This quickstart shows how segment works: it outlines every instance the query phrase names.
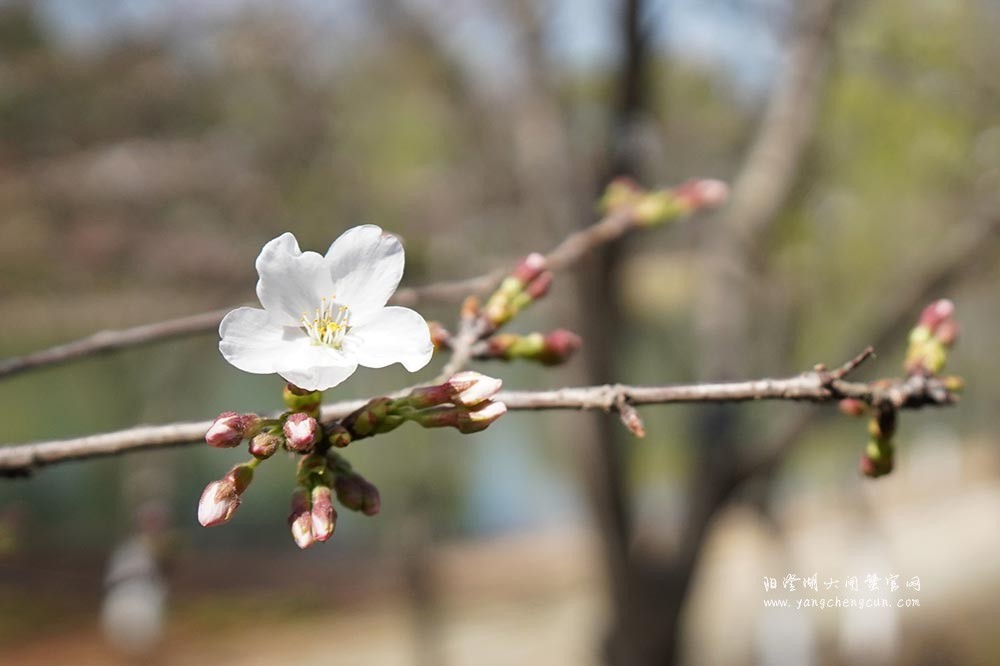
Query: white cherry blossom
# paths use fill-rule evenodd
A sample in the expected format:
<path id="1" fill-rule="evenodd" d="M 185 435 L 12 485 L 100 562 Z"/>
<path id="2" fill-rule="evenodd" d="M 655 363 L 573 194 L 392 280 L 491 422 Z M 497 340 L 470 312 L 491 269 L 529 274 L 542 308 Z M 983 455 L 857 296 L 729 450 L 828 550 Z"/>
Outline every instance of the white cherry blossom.
<path id="1" fill-rule="evenodd" d="M 287 232 L 266 244 L 255 262 L 258 275 L 257 294 L 263 309 L 244 307 L 229 312 L 220 324 L 220 351 L 228 362 L 246 372 L 261 374 L 275 373 L 297 386 L 309 390 L 323 390 L 336 386 L 353 374 L 358 365 L 379 369 L 397 362 L 413 373 L 429 363 L 433 350 L 427 323 L 418 313 L 408 308 L 385 305 L 398 286 L 404 267 L 404 251 L 398 239 L 372 224 L 350 228 L 334 241 L 325 255 L 301 250 L 294 236 Z"/>

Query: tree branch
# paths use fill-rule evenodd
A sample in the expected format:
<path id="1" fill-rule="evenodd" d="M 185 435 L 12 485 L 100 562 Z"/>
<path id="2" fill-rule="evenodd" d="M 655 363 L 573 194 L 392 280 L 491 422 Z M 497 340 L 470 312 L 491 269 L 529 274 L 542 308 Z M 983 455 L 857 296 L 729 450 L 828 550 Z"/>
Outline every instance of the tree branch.
<path id="1" fill-rule="evenodd" d="M 203 334 L 216 331 L 222 319 L 232 307 L 123 329 L 102 331 L 74 341 L 24 355 L 0 360 L 0 379 L 11 377 L 24 372 L 61 364 L 86 357 L 107 353 L 170 339 Z M 594 225 L 569 235 L 546 256 L 546 268 L 555 271 L 568 268 L 594 248 L 622 236 L 634 225 L 631 211 L 619 210 L 606 216 Z M 420 287 L 399 289 L 390 300 L 391 304 L 411 306 L 428 301 L 453 301 L 472 294 L 481 294 L 496 288 L 507 273 L 506 269 L 498 269 L 476 277 L 436 283 Z"/>
<path id="2" fill-rule="evenodd" d="M 528 411 L 566 409 L 618 412 L 622 417 L 632 417 L 632 406 L 657 404 L 737 402 L 767 400 L 783 400 L 827 403 L 850 397 L 872 405 L 888 402 L 899 408 L 948 405 L 957 399 L 938 378 L 915 376 L 907 379 L 868 383 L 846 381 L 842 378 L 870 354 L 870 350 L 832 373 L 821 366 L 811 371 L 787 378 L 701 384 L 643 387 L 618 384 L 530 391 L 507 391 L 499 393 L 494 399 L 504 402 L 510 410 Z M 118 431 L 70 439 L 38 442 L 0 447 L 0 476 L 24 476 L 39 468 L 58 463 L 201 442 L 212 421 L 202 421 L 153 426 L 140 426 Z M 323 407 L 321 419 L 327 423 L 343 418 L 366 404 L 367 400 L 361 399 L 336 403 Z"/>

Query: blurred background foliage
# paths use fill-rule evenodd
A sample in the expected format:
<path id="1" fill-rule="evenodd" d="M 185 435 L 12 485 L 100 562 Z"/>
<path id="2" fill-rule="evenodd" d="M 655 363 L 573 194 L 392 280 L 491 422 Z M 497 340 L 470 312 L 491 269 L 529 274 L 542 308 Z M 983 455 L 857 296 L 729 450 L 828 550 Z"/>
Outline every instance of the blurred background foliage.
<path id="1" fill-rule="evenodd" d="M 368 221 L 400 235 L 407 245 L 406 285 L 475 275 L 554 244 L 568 228 L 591 220 L 615 113 L 615 2 L 463 2 L 221 3 L 7 1 L 0 13 L 0 355 L 14 355 L 104 329 L 133 325 L 254 300 L 253 260 L 264 241 L 290 229 L 305 247 L 323 250 L 344 228 Z M 171 635 L 204 641 L 202 634 L 250 628 L 253 616 L 291 620 L 386 598 L 390 606 L 416 594 L 386 591 L 380 577 L 403 581 L 413 544 L 467 543 L 500 535 L 586 533 L 587 513 L 571 434 L 575 415 L 511 415 L 482 435 L 470 438 L 404 429 L 348 451 L 353 463 L 382 488 L 383 513 L 372 521 L 342 511 L 336 537 L 324 547 L 300 555 L 284 530 L 292 463 L 278 459 L 263 467 L 236 519 L 224 529 L 202 530 L 193 519 L 200 489 L 241 456 L 198 447 L 62 466 L 0 486 L 0 640 L 32 664 L 32 644 L 59 626 L 74 627 L 62 640 L 80 650 L 101 596 L 102 569 L 114 544 L 135 530 L 137 497 L 161 501 L 176 569 Z M 794 335 L 761 336 L 750 345 L 760 375 L 790 373 L 836 359 L 888 302 L 975 221 L 997 213 L 1000 184 L 1000 9 L 990 1 L 889 0 L 851 4 L 842 17 L 812 142 L 790 199 L 767 241 L 767 271 L 780 277 L 768 316 Z M 736 174 L 780 65 L 793 2 L 659 0 L 646 6 L 653 43 L 645 110 L 635 138 L 646 184 L 671 184 L 692 176 L 731 177 Z M 148 423 L 206 418 L 225 409 L 266 410 L 278 405 L 278 380 L 236 372 L 222 360 L 210 335 L 100 357 L 0 382 L 0 419 L 4 443 L 63 437 Z M 678 382 L 700 379 L 692 353 L 702 245 L 719 228 L 708 218 L 628 238 L 622 270 L 622 382 Z M 991 455 L 979 470 L 996 492 L 997 360 L 993 334 L 1000 320 L 995 253 L 954 293 L 964 333 L 949 366 L 969 380 L 968 396 L 958 409 L 906 416 L 900 436 L 905 461 L 920 436 L 983 446 Z M 631 451 L 637 513 L 667 531 L 693 478 L 688 447 L 692 408 L 644 409 L 649 437 Z M 802 494 L 869 492 L 854 472 L 864 433 L 845 418 L 814 428 L 779 478 L 779 507 L 802 502 Z M 572 307 L 569 280 L 558 279 L 552 295 L 517 325 L 524 331 L 562 325 Z M 328 400 L 377 394 L 410 381 L 401 369 L 366 371 L 328 394 Z M 575 370 L 488 366 L 512 387 L 558 386 L 573 381 Z M 568 624 L 577 652 L 552 654 L 551 664 L 594 659 L 596 640 L 578 629 L 596 624 L 602 604 Z M 985 664 L 997 655 L 996 640 L 970 630 L 956 633 Z M 746 412 L 754 430 L 796 405 L 767 405 Z M 573 588 L 599 598 L 600 577 L 589 563 Z M 429 664 L 436 658 L 418 618 L 414 650 Z M 872 372 L 897 373 L 900 347 L 883 353 Z M 434 304 L 423 314 L 450 323 L 456 307 Z M 303 571 L 309 566 L 332 587 L 319 594 Z M 231 619 L 233 598 L 245 602 L 247 624 Z M 755 611 L 759 577 L 742 578 Z M 515 607 L 530 618 L 531 596 Z M 350 581 L 330 579 L 339 565 Z"/>

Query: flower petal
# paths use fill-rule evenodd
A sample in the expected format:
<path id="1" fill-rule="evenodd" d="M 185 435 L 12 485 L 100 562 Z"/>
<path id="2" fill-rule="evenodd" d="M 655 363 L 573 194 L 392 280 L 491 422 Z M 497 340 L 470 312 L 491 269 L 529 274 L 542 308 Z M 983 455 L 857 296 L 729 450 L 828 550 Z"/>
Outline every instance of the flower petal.
<path id="1" fill-rule="evenodd" d="M 289 341 L 285 336 L 285 329 L 271 318 L 267 311 L 255 308 L 242 307 L 229 312 L 221 322 L 219 330 L 221 338 L 219 345 L 220 352 L 229 363 L 246 372 L 261 374 L 274 373 L 274 360 L 282 355 L 282 350 L 289 346 Z"/>
<path id="2" fill-rule="evenodd" d="M 257 294 L 261 303 L 276 322 L 288 326 L 299 326 L 302 314 L 311 314 L 320 306 L 322 298 L 331 298 L 335 291 L 334 284 L 324 258 L 316 252 L 302 252 L 293 234 L 287 232 L 264 245 L 256 261 L 256 268 L 259 275 Z"/>
<path id="3" fill-rule="evenodd" d="M 336 239 L 325 255 L 330 269 L 337 301 L 346 305 L 351 309 L 352 324 L 359 325 L 384 306 L 397 287 L 403 273 L 405 260 L 403 247 L 395 236 L 384 234 L 380 227 L 373 225 L 363 225 L 349 229 Z"/>
<path id="4" fill-rule="evenodd" d="M 313 344 L 309 338 L 302 335 L 283 348 L 281 356 L 274 360 L 274 371 L 288 381 L 303 389 L 312 390 L 326 390 L 342 382 L 356 370 L 357 364 L 353 356 L 345 350 L 339 350 L 328 346 Z"/>
<path id="5" fill-rule="evenodd" d="M 284 370 L 277 371 L 279 375 L 293 384 L 303 389 L 315 391 L 324 391 L 341 383 L 353 374 L 357 368 L 357 364 L 353 363 L 346 366 L 317 366 Z"/>
<path id="6" fill-rule="evenodd" d="M 418 313 L 408 308 L 392 306 L 382 309 L 369 317 L 363 325 L 353 326 L 348 334 L 350 346 L 359 364 L 367 367 L 381 368 L 399 361 L 410 373 L 425 367 L 434 352 L 427 323 Z"/>

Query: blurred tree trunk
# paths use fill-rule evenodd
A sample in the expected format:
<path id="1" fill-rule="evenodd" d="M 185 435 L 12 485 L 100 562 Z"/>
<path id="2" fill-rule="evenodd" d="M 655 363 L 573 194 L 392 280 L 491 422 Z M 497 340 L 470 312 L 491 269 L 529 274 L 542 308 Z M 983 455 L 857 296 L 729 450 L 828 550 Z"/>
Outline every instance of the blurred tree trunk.
<path id="1" fill-rule="evenodd" d="M 654 663 L 654 653 L 641 651 L 646 630 L 634 620 L 644 615 L 645 606 L 636 597 L 636 571 L 629 554 L 632 532 L 626 457 L 621 427 L 615 420 L 596 415 L 591 416 L 584 470 L 593 512 L 600 534 L 612 605 L 612 617 L 605 645 L 605 658 L 610 664 Z M 580 267 L 577 284 L 579 329 L 585 340 L 587 383 L 613 383 L 620 376 L 616 351 L 622 343 L 621 310 L 619 295 L 622 242 L 618 241 L 605 245 Z M 640 24 L 644 6 L 643 0 L 624 0 L 621 7 L 619 28 L 623 53 L 618 78 L 618 88 L 605 165 L 600 176 L 598 198 L 609 179 L 620 175 L 640 177 L 634 142 L 629 140 L 643 113 L 647 88 L 645 81 L 648 57 L 648 43 Z M 589 221 L 591 215 L 585 214 L 580 219 Z"/>
<path id="2" fill-rule="evenodd" d="M 670 558 L 632 548 L 632 517 L 628 501 L 627 460 L 619 425 L 609 418 L 596 418 L 586 472 L 595 515 L 601 535 L 612 600 L 612 618 L 605 646 L 605 660 L 615 666 L 677 663 L 679 653 L 682 613 L 711 520 L 731 497 L 740 479 L 740 460 L 735 444 L 741 429 L 738 410 L 730 408 L 699 409 L 693 428 L 694 472 L 678 549 Z M 754 295 L 751 277 L 770 228 L 792 189 L 814 125 L 837 0 L 816 0 L 801 6 L 785 72 L 776 85 L 745 164 L 735 182 L 732 205 L 713 230 L 706 256 L 705 292 L 699 300 L 700 375 L 709 379 L 746 374 Z M 619 375 L 615 350 L 621 348 L 621 314 L 618 296 L 621 246 L 617 243 L 606 246 L 580 276 L 581 331 L 586 339 L 588 379 L 594 383 L 613 382 Z M 610 175 L 640 176 L 634 132 L 647 104 L 646 68 L 649 57 L 647 38 L 641 27 L 643 0 L 625 0 L 619 27 L 623 45 L 617 104 L 608 157 Z"/>

